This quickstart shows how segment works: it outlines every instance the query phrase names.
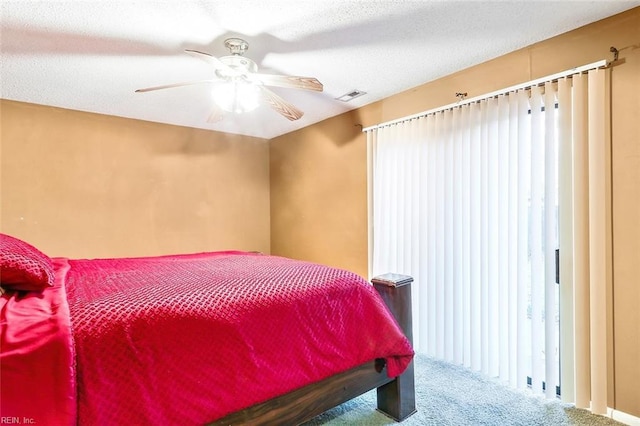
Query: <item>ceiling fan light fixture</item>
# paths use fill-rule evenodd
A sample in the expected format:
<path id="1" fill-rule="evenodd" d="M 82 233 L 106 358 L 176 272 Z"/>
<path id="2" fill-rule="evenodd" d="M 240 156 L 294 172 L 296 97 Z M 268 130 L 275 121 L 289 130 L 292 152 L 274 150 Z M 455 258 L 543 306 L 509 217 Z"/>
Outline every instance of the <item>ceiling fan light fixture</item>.
<path id="1" fill-rule="evenodd" d="M 243 113 L 251 111 L 255 109 L 259 106 L 260 97 L 259 88 L 252 83 L 240 80 L 234 80 L 221 84 L 215 85 L 211 92 L 215 103 L 222 109 L 229 112 L 239 113 Z"/>

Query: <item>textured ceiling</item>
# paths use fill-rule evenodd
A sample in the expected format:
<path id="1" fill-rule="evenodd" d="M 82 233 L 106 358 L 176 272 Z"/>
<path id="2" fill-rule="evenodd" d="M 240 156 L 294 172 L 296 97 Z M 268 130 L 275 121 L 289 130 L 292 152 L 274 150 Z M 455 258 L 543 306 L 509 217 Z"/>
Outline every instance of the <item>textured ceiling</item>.
<path id="1" fill-rule="evenodd" d="M 2 0 L 0 28 L 0 97 L 7 99 L 144 120 L 267 138 L 272 138 L 367 104 L 531 44 L 640 5 L 640 1 L 460 1 L 250 0 L 58 1 Z M 196 49 L 219 57 L 229 54 L 223 43 L 228 37 L 241 37 L 250 43 L 246 56 L 258 64 L 259 72 L 315 77 L 324 84 L 324 93 L 274 87 L 274 92 L 306 113 L 300 120 L 290 122 L 265 105 L 244 115 L 227 114 L 217 123 L 206 122 L 211 110 L 210 86 L 197 85 L 137 94 L 135 89 L 178 82 L 211 78 L 212 66 L 185 53 L 184 49 Z M 368 93 L 347 103 L 334 99 L 355 89 Z"/>

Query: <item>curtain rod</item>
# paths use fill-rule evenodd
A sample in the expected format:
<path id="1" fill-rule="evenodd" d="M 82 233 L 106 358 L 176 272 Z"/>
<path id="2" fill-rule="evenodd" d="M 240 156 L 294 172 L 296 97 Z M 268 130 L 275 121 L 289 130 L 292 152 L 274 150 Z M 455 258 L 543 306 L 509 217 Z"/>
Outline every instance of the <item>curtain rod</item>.
<path id="1" fill-rule="evenodd" d="M 530 88 L 548 82 L 552 82 L 564 77 L 586 72 L 593 69 L 607 67 L 610 63 L 606 60 L 601 60 L 596 62 L 571 69 L 510 87 L 461 101 L 400 118 L 364 128 L 361 130 L 364 132 L 381 128 L 418 118 L 424 117 L 431 114 L 487 99 L 519 90 Z"/>

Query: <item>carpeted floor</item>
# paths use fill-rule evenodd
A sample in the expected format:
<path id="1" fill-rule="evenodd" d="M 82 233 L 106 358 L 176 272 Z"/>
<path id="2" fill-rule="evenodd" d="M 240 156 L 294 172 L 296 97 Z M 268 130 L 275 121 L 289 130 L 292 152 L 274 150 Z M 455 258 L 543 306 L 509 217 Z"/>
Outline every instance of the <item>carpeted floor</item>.
<path id="1" fill-rule="evenodd" d="M 558 426 L 564 425 L 613 426 L 623 425 L 607 417 L 594 415 L 586 410 L 578 409 L 557 400 L 547 400 L 527 392 L 513 389 L 464 368 L 433 359 L 425 355 L 417 354 L 415 360 L 417 413 L 402 422 L 402 426 L 425 425 L 441 426 L 520 425 Z M 397 423 L 375 410 L 376 402 L 375 390 L 354 399 L 307 422 L 304 426 L 333 425 L 391 425 Z"/>

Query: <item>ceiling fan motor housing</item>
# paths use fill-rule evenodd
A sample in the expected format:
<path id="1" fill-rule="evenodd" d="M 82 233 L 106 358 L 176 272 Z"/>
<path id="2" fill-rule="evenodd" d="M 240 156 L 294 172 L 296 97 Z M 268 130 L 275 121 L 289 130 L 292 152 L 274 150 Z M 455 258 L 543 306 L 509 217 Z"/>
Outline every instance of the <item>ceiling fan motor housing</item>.
<path id="1" fill-rule="evenodd" d="M 233 55 L 243 55 L 246 50 L 248 50 L 249 44 L 245 40 L 238 38 L 229 38 L 225 40 L 224 44 L 229 50 Z"/>

